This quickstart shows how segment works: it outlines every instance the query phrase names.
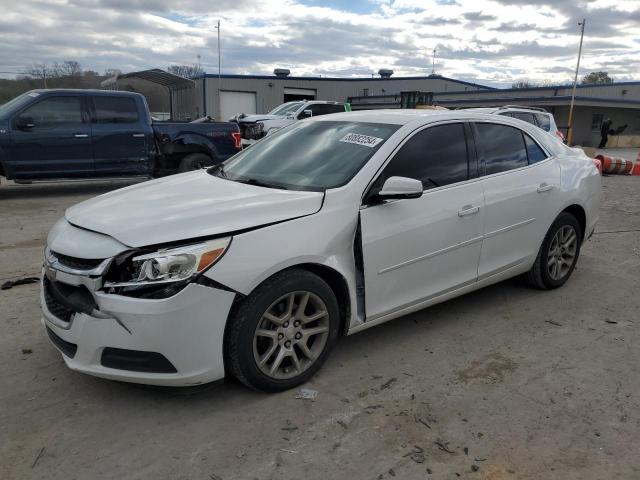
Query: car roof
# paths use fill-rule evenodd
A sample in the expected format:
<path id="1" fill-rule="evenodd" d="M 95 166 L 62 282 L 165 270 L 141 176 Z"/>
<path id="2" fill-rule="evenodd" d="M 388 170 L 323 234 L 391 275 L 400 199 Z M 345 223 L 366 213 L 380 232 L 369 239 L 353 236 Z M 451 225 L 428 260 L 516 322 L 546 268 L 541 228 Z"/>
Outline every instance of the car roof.
<path id="1" fill-rule="evenodd" d="M 437 110 L 415 109 L 382 109 L 378 110 L 365 110 L 324 115 L 316 117 L 313 121 L 328 121 L 332 120 L 349 121 L 372 123 L 381 123 L 403 125 L 414 123 L 418 124 L 446 120 L 476 120 L 495 121 L 496 116 L 487 112 L 478 112 L 467 110 Z"/>
<path id="2" fill-rule="evenodd" d="M 482 107 L 463 109 L 465 110 L 478 112 L 483 113 L 510 112 L 508 111 L 520 111 L 530 113 L 537 113 L 550 115 L 550 112 L 541 110 L 534 108 L 530 109 L 525 106 L 520 107 L 512 106 L 506 106 L 504 107 Z"/>
<path id="3" fill-rule="evenodd" d="M 134 92 L 115 90 L 86 89 L 72 89 L 56 88 L 54 89 L 35 89 L 28 92 L 28 93 L 49 94 L 67 94 L 90 95 L 104 95 L 109 96 L 113 95 L 120 96 L 140 96 L 140 93 Z"/>

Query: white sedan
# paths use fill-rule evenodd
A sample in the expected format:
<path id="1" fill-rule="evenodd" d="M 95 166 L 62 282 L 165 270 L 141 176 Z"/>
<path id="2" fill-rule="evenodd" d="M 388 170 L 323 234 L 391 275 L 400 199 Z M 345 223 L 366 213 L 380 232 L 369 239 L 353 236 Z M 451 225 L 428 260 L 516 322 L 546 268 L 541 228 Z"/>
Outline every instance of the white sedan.
<path id="1" fill-rule="evenodd" d="M 69 208 L 48 234 L 41 297 L 44 327 L 70 369 L 105 378 L 150 384 L 181 386 L 200 384 L 232 375 L 252 388 L 276 392 L 302 384 L 320 368 L 340 335 L 350 334 L 523 273 L 537 289 L 560 288 L 572 274 L 582 245 L 594 231 L 601 194 L 600 176 L 589 158 L 536 127 L 516 119 L 463 111 L 361 111 L 319 117 L 287 127 L 220 165 L 211 168 L 152 181 L 108 193 Z"/>

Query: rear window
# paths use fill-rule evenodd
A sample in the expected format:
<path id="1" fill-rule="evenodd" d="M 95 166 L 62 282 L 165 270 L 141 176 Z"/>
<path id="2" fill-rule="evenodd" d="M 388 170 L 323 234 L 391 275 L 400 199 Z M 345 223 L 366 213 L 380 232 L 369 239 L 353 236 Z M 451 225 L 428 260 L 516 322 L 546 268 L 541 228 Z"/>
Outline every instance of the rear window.
<path id="1" fill-rule="evenodd" d="M 550 131 L 550 118 L 548 115 L 540 113 L 536 113 L 535 116 L 538 126 L 546 131 Z"/>
<path id="2" fill-rule="evenodd" d="M 134 98 L 125 97 L 103 96 L 94 97 L 94 102 L 96 113 L 96 122 L 102 124 L 110 124 L 135 123 L 139 120 L 138 112 Z"/>
<path id="3" fill-rule="evenodd" d="M 512 112 L 512 117 L 526 122 L 535 125 L 535 122 L 534 117 L 532 113 L 524 112 Z"/>

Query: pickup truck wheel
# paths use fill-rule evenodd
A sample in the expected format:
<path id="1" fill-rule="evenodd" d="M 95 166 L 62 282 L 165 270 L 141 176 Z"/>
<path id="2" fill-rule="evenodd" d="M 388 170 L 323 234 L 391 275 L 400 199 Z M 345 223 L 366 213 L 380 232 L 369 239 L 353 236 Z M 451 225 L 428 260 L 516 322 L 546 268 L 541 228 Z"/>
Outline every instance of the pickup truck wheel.
<path id="1" fill-rule="evenodd" d="M 305 270 L 296 269 L 283 272 L 265 281 L 238 306 L 230 320 L 226 334 L 226 360 L 230 373 L 247 386 L 257 390 L 275 392 L 293 388 L 307 381 L 324 363 L 337 339 L 340 322 L 338 303 L 331 288 L 323 279 Z"/>
<path id="2" fill-rule="evenodd" d="M 188 155 L 182 159 L 177 170 L 181 173 L 201 169 L 214 164 L 213 160 L 208 155 L 200 153 L 194 153 Z"/>

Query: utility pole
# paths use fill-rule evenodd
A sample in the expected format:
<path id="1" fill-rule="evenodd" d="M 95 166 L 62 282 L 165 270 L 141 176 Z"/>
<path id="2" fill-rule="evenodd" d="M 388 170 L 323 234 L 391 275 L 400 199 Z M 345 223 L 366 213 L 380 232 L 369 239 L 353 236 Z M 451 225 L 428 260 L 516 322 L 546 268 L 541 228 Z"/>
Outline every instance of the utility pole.
<path id="1" fill-rule="evenodd" d="M 573 116 L 575 97 L 578 76 L 580 64 L 583 41 L 586 19 L 583 18 L 582 22 L 579 22 L 578 25 L 581 26 L 581 33 L 578 56 L 575 74 L 574 79 L 569 113 L 568 126 L 567 145 L 570 146 L 572 145 L 573 132 Z"/>
<path id="2" fill-rule="evenodd" d="M 220 19 L 218 19 L 216 28 L 217 30 L 217 36 L 218 58 L 218 89 L 217 87 L 218 93 L 218 107 L 216 116 L 219 121 L 222 121 L 221 102 L 221 56 L 220 33 Z"/>
<path id="3" fill-rule="evenodd" d="M 432 75 L 436 74 L 435 73 L 435 65 L 436 49 L 437 47 L 433 49 L 432 66 Z"/>

